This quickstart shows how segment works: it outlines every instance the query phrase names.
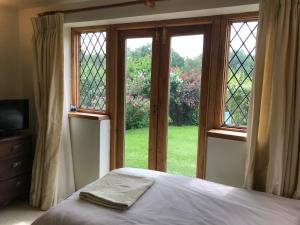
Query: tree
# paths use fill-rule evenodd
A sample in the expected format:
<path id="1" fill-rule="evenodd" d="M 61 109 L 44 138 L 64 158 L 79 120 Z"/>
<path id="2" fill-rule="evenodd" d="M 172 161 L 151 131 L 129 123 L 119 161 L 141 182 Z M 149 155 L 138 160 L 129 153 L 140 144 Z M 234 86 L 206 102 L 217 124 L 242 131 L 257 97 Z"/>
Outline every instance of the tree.
<path id="1" fill-rule="evenodd" d="M 201 53 L 198 57 L 192 58 L 185 58 L 184 64 L 183 71 L 189 73 L 196 72 L 201 73 L 202 69 L 202 55 Z"/>
<path id="2" fill-rule="evenodd" d="M 229 54 L 229 65 L 230 69 L 228 69 L 228 75 L 226 107 L 226 111 L 231 113 L 230 120 L 232 120 L 226 123 L 232 122 L 229 125 L 241 126 L 240 125 L 246 126 L 247 124 L 249 105 L 249 100 L 251 92 L 254 64 L 254 56 L 246 54 L 242 49 L 235 53 L 231 51 Z"/>
<path id="3" fill-rule="evenodd" d="M 172 49 L 171 50 L 171 54 L 170 65 L 171 69 L 173 67 L 180 67 L 178 68 L 183 69 L 185 63 L 185 59 L 178 54 L 177 52 Z"/>
<path id="4" fill-rule="evenodd" d="M 198 125 L 200 97 L 200 87 L 202 67 L 202 55 L 193 58 L 183 57 L 172 48 L 170 58 L 170 77 L 169 122 L 173 125 Z M 149 44 L 135 49 L 127 49 L 126 62 L 126 87 L 127 105 L 126 103 L 127 129 L 148 126 L 149 122 L 151 82 L 152 52 L 152 46 Z M 249 105 L 249 99 L 251 91 L 254 62 L 253 57 L 248 55 L 241 49 L 235 54 L 231 51 L 229 54 L 229 66 L 228 75 L 227 98 L 226 111 L 233 113 L 231 118 L 235 125 L 246 125 Z M 96 105 L 100 107 L 105 104 L 105 95 L 106 64 L 104 55 L 100 55 L 85 53 L 81 53 L 81 75 L 80 79 L 81 83 L 81 104 L 85 106 Z M 229 98 L 233 94 L 235 98 Z"/>

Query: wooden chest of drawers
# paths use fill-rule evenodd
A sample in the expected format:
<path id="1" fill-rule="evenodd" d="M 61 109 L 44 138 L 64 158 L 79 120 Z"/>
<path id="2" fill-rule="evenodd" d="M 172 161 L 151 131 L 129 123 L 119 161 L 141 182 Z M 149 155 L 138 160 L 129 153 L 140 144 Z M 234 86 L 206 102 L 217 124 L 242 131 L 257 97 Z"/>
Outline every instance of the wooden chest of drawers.
<path id="1" fill-rule="evenodd" d="M 12 200 L 17 197 L 29 193 L 31 174 L 32 164 L 33 160 L 32 139 L 31 135 L 15 135 L 17 136 L 4 137 L 0 138 L 0 206 L 3 206 L 7 204 Z"/>

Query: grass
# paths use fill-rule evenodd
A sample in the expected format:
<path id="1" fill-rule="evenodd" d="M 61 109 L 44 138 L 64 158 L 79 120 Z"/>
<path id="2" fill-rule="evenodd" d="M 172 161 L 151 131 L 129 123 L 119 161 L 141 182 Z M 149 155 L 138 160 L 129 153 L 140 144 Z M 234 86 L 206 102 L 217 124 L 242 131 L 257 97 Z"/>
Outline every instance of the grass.
<path id="1" fill-rule="evenodd" d="M 175 174 L 190 176 L 196 176 L 196 171 L 197 154 L 198 126 L 182 126 L 178 127 L 174 126 L 170 126 L 168 132 L 168 139 L 167 162 L 167 172 Z M 134 129 L 126 131 L 125 158 L 125 165 L 128 167 L 144 168 L 148 168 L 148 136 L 149 128 L 143 128 L 141 129 Z"/>

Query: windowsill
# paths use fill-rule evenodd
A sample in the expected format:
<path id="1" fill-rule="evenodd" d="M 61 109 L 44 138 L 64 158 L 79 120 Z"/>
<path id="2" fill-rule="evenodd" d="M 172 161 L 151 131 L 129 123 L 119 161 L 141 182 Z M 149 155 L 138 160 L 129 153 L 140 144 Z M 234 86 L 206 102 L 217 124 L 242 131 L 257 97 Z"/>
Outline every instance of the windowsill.
<path id="1" fill-rule="evenodd" d="M 247 138 L 247 133 L 243 132 L 235 131 L 226 130 L 222 129 L 212 129 L 208 131 L 208 135 L 209 137 L 213 137 L 218 138 L 231 140 L 240 141 L 246 142 Z"/>
<path id="2" fill-rule="evenodd" d="M 86 113 L 80 112 L 69 112 L 68 114 L 69 118 L 79 118 L 93 120 L 99 120 L 97 121 L 107 120 L 111 118 L 107 115 L 99 114 Z"/>

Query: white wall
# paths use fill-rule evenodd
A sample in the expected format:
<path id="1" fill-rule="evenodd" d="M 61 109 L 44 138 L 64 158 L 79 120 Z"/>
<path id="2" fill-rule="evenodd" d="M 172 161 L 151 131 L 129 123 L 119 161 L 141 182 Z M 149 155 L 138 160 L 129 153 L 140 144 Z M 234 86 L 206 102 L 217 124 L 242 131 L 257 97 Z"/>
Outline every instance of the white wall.
<path id="1" fill-rule="evenodd" d="M 232 186 L 239 187 L 243 187 L 243 182 L 245 169 L 246 151 L 246 142 L 229 140 L 217 138 L 209 137 L 208 140 L 207 166 L 206 171 L 206 179 L 212 181 Z"/>
<path id="2" fill-rule="evenodd" d="M 75 178 L 75 182 L 76 190 L 88 184 L 102 176 L 106 174 L 109 170 L 109 143 L 110 125 L 110 121 L 108 120 L 99 121 L 76 118 L 70 118 L 70 127 L 72 147 L 74 167 Z"/>
<path id="3" fill-rule="evenodd" d="M 18 28 L 19 25 L 18 20 L 18 11 L 14 9 L 10 8 L 0 7 L 0 69 L 0 99 L 13 98 L 17 98 L 22 97 L 22 82 L 19 75 L 17 66 L 19 61 L 18 52 L 18 44 L 19 46 L 18 37 L 19 33 Z"/>

